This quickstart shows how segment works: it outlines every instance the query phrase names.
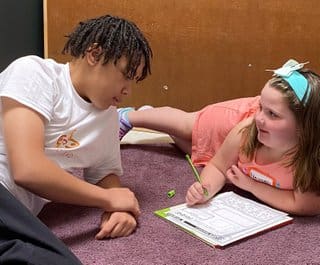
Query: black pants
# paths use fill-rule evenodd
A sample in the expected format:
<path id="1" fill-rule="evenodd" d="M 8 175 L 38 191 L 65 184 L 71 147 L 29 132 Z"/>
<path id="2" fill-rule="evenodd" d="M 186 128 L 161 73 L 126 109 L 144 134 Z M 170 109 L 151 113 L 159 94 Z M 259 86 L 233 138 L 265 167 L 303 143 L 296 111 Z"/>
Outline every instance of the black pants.
<path id="1" fill-rule="evenodd" d="M 81 265 L 81 263 L 75 256 L 50 230 L 21 203 L 4 187 L 0 183 L 0 265 L 7 265 L 12 264 L 17 265 L 23 264 L 34 265 Z"/>

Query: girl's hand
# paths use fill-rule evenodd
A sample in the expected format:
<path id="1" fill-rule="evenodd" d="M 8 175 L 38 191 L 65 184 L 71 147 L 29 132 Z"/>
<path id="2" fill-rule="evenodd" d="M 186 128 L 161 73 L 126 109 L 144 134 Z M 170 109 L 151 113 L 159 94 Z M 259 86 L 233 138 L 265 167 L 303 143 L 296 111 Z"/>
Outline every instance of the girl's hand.
<path id="1" fill-rule="evenodd" d="M 228 180 L 236 186 L 242 189 L 250 192 L 252 185 L 254 185 L 255 181 L 250 177 L 244 174 L 236 165 L 232 165 L 230 169 L 227 170 L 226 175 Z"/>
<path id="2" fill-rule="evenodd" d="M 204 193 L 204 189 L 205 187 L 201 185 L 202 184 L 198 182 L 194 182 L 189 188 L 187 192 L 186 199 L 186 201 L 187 205 L 191 205 L 190 206 L 195 204 L 202 203 L 206 202 L 210 197 L 205 195 Z"/>
<path id="3" fill-rule="evenodd" d="M 96 239 L 100 240 L 106 238 L 111 238 L 128 236 L 132 233 L 133 233 L 137 225 L 137 222 L 133 215 L 127 212 L 104 212 L 102 216 L 101 221 L 100 230 L 95 237 Z"/>

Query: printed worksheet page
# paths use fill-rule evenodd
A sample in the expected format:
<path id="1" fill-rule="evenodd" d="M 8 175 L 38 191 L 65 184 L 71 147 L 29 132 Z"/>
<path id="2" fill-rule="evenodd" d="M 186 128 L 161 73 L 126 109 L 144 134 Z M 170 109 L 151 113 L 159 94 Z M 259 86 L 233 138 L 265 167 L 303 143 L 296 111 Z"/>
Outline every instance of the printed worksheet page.
<path id="1" fill-rule="evenodd" d="M 216 196 L 206 204 L 189 207 L 185 204 L 179 205 L 171 208 L 166 214 L 166 219 L 170 220 L 188 231 L 214 244 L 223 246 L 229 243 L 253 234 L 268 228 L 292 219 L 285 213 L 264 205 L 231 192 L 226 192 Z"/>

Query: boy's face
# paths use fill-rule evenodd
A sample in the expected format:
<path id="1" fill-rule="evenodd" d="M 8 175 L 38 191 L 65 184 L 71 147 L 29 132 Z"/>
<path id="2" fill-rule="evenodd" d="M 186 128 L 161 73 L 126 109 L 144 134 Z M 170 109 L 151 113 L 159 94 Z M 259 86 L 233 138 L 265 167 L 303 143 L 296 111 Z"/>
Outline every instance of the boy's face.
<path id="1" fill-rule="evenodd" d="M 298 132 L 297 125 L 295 117 L 293 113 L 289 108 L 287 103 L 284 97 L 281 92 L 272 87 L 267 83 L 261 92 L 260 107 L 260 111 L 256 113 L 255 120 L 258 131 L 258 140 L 264 145 L 273 149 L 277 149 L 285 152 L 296 146 L 298 139 Z"/>
<path id="2" fill-rule="evenodd" d="M 126 76 L 125 72 L 127 64 L 127 60 L 125 57 L 121 57 L 115 65 L 113 61 L 111 61 L 104 65 L 102 63 L 102 59 L 94 64 L 89 66 L 89 72 L 85 78 L 86 82 L 85 89 L 82 91 L 80 91 L 80 95 L 88 101 L 92 103 L 96 108 L 101 109 L 106 109 L 112 106 L 118 106 L 122 102 L 123 98 L 131 93 L 133 81 L 134 83 L 137 77 L 141 76 L 144 64 L 143 60 L 137 70 L 137 74 L 134 79 L 130 79 Z"/>

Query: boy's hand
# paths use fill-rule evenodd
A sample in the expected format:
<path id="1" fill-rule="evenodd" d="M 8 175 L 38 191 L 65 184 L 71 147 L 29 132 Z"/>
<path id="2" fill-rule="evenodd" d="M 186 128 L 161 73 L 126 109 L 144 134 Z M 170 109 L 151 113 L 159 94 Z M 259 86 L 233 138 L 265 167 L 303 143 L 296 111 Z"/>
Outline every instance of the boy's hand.
<path id="1" fill-rule="evenodd" d="M 128 212 L 132 213 L 134 217 L 138 217 L 140 214 L 140 209 L 138 201 L 134 194 L 130 189 L 126 188 L 120 188 L 116 187 L 118 188 L 112 188 L 106 189 L 106 193 L 107 193 L 109 198 L 108 200 L 110 203 L 110 209 L 105 209 L 106 211 L 115 212 Z"/>
<path id="2" fill-rule="evenodd" d="M 113 238 L 118 237 L 129 236 L 135 229 L 137 225 L 137 222 L 133 215 L 127 212 L 104 212 L 102 216 L 101 221 L 100 230 L 95 237 L 98 241 L 99 240 L 106 238 Z"/>
<path id="3" fill-rule="evenodd" d="M 204 192 L 204 188 L 206 188 L 198 182 L 194 182 L 189 188 L 187 192 L 186 199 L 187 206 L 188 205 L 195 205 L 193 204 L 203 203 L 209 199 L 209 196 L 205 196 Z"/>

